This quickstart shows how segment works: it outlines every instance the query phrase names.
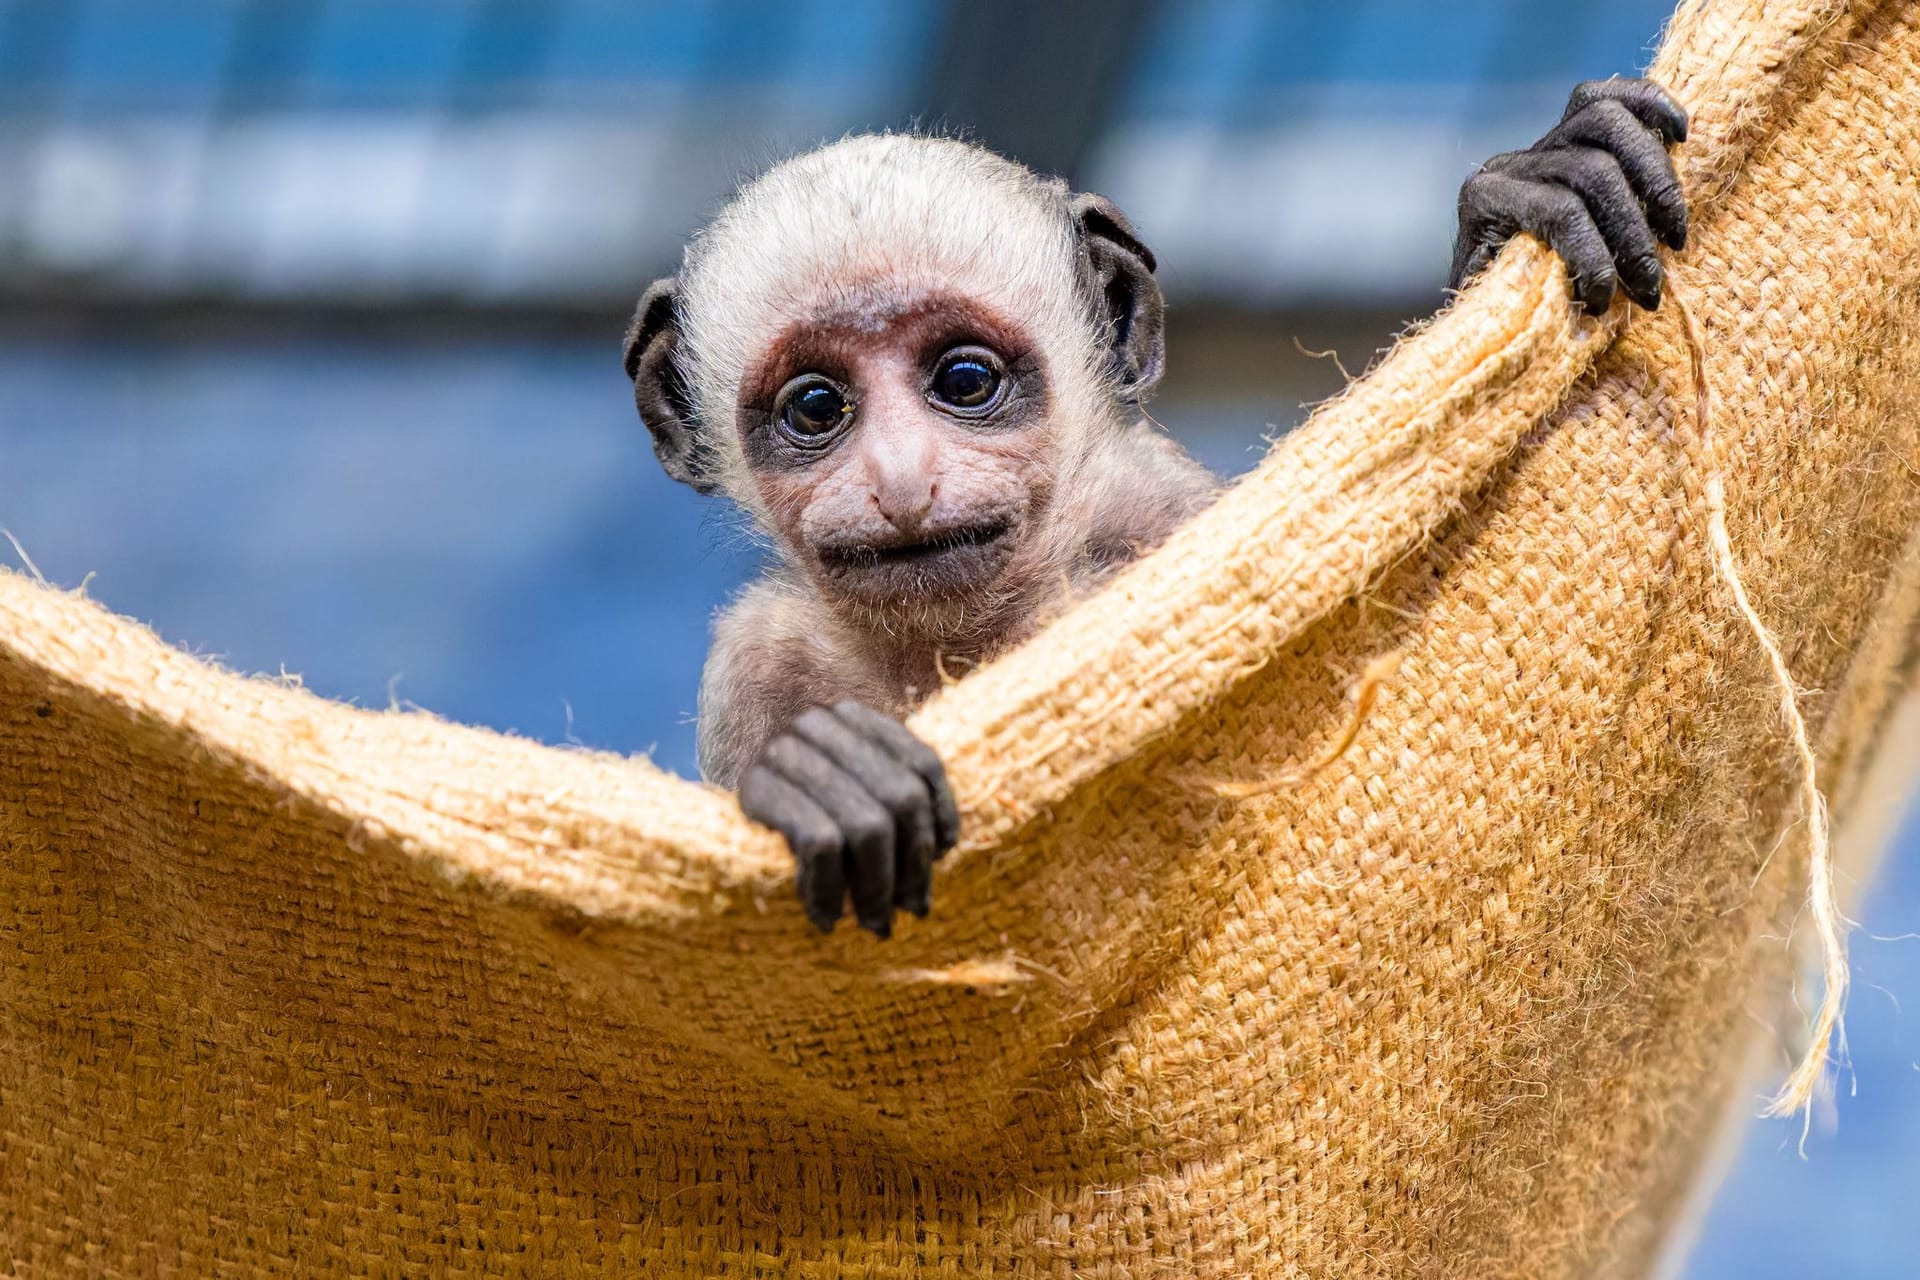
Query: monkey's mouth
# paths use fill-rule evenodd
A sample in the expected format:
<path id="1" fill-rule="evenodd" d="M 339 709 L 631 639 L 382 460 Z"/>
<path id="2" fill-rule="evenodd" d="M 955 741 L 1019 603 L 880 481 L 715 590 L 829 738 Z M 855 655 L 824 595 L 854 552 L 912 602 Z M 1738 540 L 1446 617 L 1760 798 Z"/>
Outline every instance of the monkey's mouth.
<path id="1" fill-rule="evenodd" d="M 816 546 L 816 551 L 827 574 L 852 586 L 856 582 L 891 594 L 914 591 L 933 591 L 970 585 L 1000 569 L 1008 556 L 1012 521 L 1003 519 L 944 530 L 908 541 L 859 543 L 840 546 Z"/>

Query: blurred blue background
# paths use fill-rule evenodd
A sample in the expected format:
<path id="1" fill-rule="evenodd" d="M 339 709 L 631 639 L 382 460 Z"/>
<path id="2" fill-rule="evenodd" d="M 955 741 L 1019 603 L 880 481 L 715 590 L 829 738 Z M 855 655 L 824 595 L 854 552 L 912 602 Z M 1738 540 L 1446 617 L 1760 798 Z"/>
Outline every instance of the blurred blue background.
<path id="1" fill-rule="evenodd" d="M 1669 7 L 1660 0 L 1351 0 L 1343 4 L 1210 0 L 733 0 L 0 0 L 0 520 L 45 572 L 240 670 L 298 672 L 315 691 L 372 705 L 407 703 L 542 739 L 636 752 L 691 773 L 695 690 L 711 613 L 753 569 L 754 542 L 728 513 L 667 482 L 651 457 L 616 356 L 627 306 L 734 184 L 778 155 L 851 129 L 913 124 L 958 129 L 1120 200 L 1162 256 L 1174 366 L 1156 413 L 1218 470 L 1238 471 L 1342 379 L 1326 348 L 1357 372 L 1401 325 L 1438 304 L 1458 183 L 1478 160 L 1541 133 L 1577 79 L 1641 68 Z M 1911 825 L 1864 902 L 1850 1030 L 1854 1073 L 1799 1159 L 1796 1124 L 1757 1121 L 1683 1274 L 1694 1278 L 1920 1276 L 1920 1045 L 1900 1006 L 1920 999 L 1920 942 L 1878 940 L 1920 930 L 1920 829 Z"/>

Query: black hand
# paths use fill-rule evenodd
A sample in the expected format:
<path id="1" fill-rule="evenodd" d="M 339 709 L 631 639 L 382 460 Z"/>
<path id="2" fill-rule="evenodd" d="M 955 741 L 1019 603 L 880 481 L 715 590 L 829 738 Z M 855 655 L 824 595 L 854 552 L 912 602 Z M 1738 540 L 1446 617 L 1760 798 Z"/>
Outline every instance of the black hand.
<path id="1" fill-rule="evenodd" d="M 881 938 L 889 936 L 896 906 L 924 916 L 930 908 L 931 865 L 958 841 L 959 815 L 938 756 L 897 721 L 854 701 L 842 701 L 830 709 L 816 706 L 800 714 L 788 729 L 769 741 L 741 781 L 738 798 L 747 817 L 782 832 L 799 863 L 798 889 L 810 920 L 825 933 L 835 927 L 850 889 L 858 923 Z"/>
<path id="2" fill-rule="evenodd" d="M 1643 307 L 1658 308 L 1665 275 L 1656 253 L 1656 239 L 1677 250 L 1685 246 L 1688 228 L 1688 205 L 1666 145 L 1686 139 L 1688 114 L 1660 87 L 1645 79 L 1584 82 L 1574 90 L 1562 121 L 1531 149 L 1494 156 L 1461 187 L 1459 226 L 1450 286 L 1456 289 L 1487 265 L 1507 239 L 1525 232 L 1545 240 L 1567 263 L 1578 300 L 1594 315 L 1607 310 L 1617 286 Z"/>

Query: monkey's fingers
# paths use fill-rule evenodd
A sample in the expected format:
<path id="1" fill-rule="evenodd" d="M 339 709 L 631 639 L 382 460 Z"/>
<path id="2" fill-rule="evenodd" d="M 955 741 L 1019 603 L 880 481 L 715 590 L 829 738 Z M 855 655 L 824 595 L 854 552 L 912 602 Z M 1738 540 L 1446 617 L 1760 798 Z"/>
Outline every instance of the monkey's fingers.
<path id="1" fill-rule="evenodd" d="M 1658 256 L 1656 241 L 1646 215 L 1618 162 L 1609 152 L 1595 148 L 1566 148 L 1547 151 L 1522 153 L 1503 159 L 1502 170 L 1508 176 L 1565 187 L 1581 198 L 1609 253 L 1620 284 L 1635 302 L 1651 311 L 1660 305 L 1665 272 Z"/>
<path id="2" fill-rule="evenodd" d="M 1615 79 L 1582 82 L 1572 92 L 1562 120 L 1570 118 L 1599 101 L 1609 100 L 1618 102 L 1629 110 L 1648 128 L 1660 134 L 1663 143 L 1684 142 L 1688 135 L 1689 117 L 1685 108 L 1663 88 L 1649 79 Z"/>
<path id="3" fill-rule="evenodd" d="M 1462 193 L 1463 235 L 1473 235 L 1476 241 L 1489 238 L 1483 228 L 1504 226 L 1544 238 L 1568 266 L 1577 300 L 1592 314 L 1602 314 L 1611 303 L 1617 281 L 1613 258 L 1606 241 L 1584 203 L 1570 188 L 1526 180 L 1489 168 L 1471 177 Z"/>
<path id="4" fill-rule="evenodd" d="M 1465 223 L 1464 208 L 1461 228 L 1456 241 L 1455 254 L 1448 284 L 1449 290 L 1458 290 L 1490 264 L 1502 241 L 1486 235 L 1475 234 Z"/>
<path id="5" fill-rule="evenodd" d="M 846 895 L 843 859 L 844 845 L 838 828 L 831 817 L 797 788 L 767 767 L 755 764 L 743 777 L 738 794 L 742 810 L 750 819 L 781 832 L 798 862 L 797 891 L 810 921 L 823 933 L 832 931 L 842 911 Z"/>
<path id="6" fill-rule="evenodd" d="M 1677 250 L 1684 247 L 1688 232 L 1689 216 L 1684 189 L 1661 131 L 1648 128 L 1647 124 L 1617 98 L 1601 98 L 1565 119 L 1541 141 L 1535 153 L 1560 149 L 1594 148 L 1607 152 L 1616 161 L 1638 201 L 1644 205 L 1647 222 L 1666 244 Z"/>
<path id="7" fill-rule="evenodd" d="M 875 799 L 860 779 L 800 735 L 788 732 L 769 741 L 760 762 L 789 782 L 829 816 L 837 826 L 845 848 L 845 874 L 859 924 L 882 939 L 891 935 L 895 885 L 895 825 L 892 815 Z"/>
<path id="8" fill-rule="evenodd" d="M 824 707 L 816 707 L 803 712 L 793 723 L 792 732 L 811 743 L 857 780 L 888 812 L 894 821 L 896 854 L 894 904 L 924 917 L 930 909 L 931 863 L 937 852 L 931 791 L 922 777 L 895 758 L 886 747 L 869 739 L 860 728 Z"/>
<path id="9" fill-rule="evenodd" d="M 834 712 L 851 725 L 861 730 L 872 740 L 886 747 L 894 757 L 924 780 L 931 796 L 937 859 L 957 843 L 960 833 L 959 813 L 943 765 L 935 752 L 897 721 L 854 700 L 843 700 L 833 706 Z"/>

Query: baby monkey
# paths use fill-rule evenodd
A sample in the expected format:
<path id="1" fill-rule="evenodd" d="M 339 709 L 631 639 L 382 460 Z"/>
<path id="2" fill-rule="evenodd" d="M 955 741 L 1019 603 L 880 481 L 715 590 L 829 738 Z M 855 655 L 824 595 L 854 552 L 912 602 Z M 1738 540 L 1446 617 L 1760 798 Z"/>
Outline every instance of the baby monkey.
<path id="1" fill-rule="evenodd" d="M 736 789 L 745 814 L 783 833 L 798 861 L 798 892 L 813 923 L 830 931 L 850 898 L 859 924 L 886 938 L 896 909 L 928 912 L 932 864 L 959 838 L 959 818 L 938 757 L 899 720 L 955 674 L 1026 639 L 1063 600 L 1089 591 L 1211 502 L 1217 481 L 1144 417 L 1143 406 L 1164 371 L 1163 304 L 1154 255 L 1118 208 L 970 144 L 940 137 L 857 136 L 784 162 L 745 188 L 688 247 L 680 273 L 647 289 L 626 338 L 625 365 L 660 461 L 673 478 L 740 503 L 772 541 L 774 565 L 718 618 L 699 697 L 699 763 L 710 782 Z M 1597 314 L 1621 291 L 1644 307 L 1658 306 L 1663 278 L 1655 244 L 1684 245 L 1688 210 L 1666 146 L 1685 137 L 1686 113 L 1651 82 L 1614 80 L 1578 86 L 1561 122 L 1533 148 L 1492 159 L 1462 187 L 1452 283 L 1456 288 L 1516 233 L 1542 237 L 1567 261 L 1579 302 Z"/>

